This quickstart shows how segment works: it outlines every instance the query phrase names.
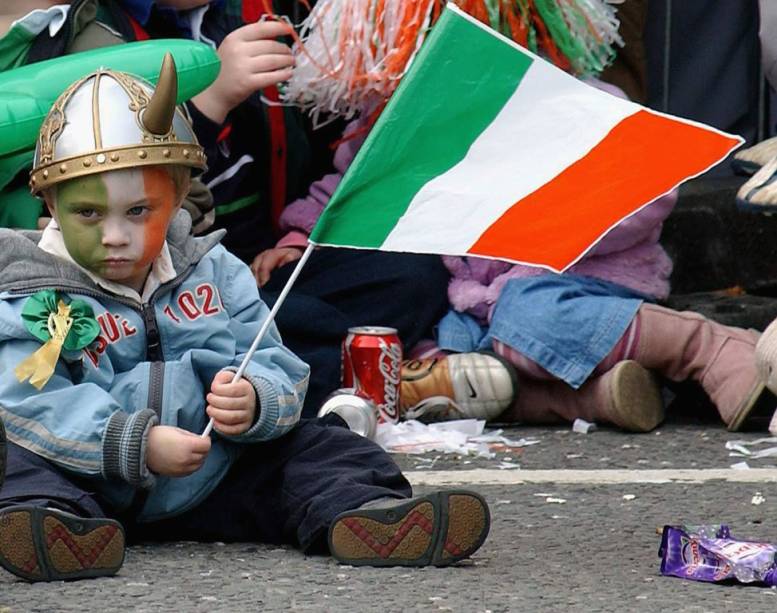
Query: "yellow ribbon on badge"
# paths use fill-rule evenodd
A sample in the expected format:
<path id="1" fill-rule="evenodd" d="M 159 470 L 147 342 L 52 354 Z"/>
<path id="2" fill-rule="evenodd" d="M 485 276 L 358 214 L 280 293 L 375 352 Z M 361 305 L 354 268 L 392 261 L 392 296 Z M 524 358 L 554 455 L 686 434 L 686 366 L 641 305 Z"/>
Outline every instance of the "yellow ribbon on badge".
<path id="1" fill-rule="evenodd" d="M 47 325 L 50 338 L 44 345 L 23 361 L 16 367 L 14 372 L 20 383 L 28 380 L 36 389 L 41 390 L 53 375 L 56 365 L 61 353 L 63 345 L 73 324 L 73 319 L 70 315 L 71 307 L 60 299 L 58 303 L 57 312 L 49 313 Z"/>

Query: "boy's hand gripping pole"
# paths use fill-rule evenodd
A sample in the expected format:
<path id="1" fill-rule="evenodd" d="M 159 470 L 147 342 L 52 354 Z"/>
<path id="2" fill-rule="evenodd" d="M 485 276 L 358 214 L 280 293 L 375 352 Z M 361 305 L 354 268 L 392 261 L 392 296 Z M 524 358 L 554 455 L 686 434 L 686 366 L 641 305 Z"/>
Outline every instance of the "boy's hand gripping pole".
<path id="1" fill-rule="evenodd" d="M 252 344 L 235 374 L 232 381 L 233 383 L 239 381 L 267 331 L 272 323 L 280 307 L 284 301 L 306 262 L 309 258 L 313 251 L 315 246 L 309 243 L 306 249 L 289 278 L 275 303 L 257 334 Z M 212 417 L 200 437 L 207 437 L 213 429 L 214 421 Z"/>

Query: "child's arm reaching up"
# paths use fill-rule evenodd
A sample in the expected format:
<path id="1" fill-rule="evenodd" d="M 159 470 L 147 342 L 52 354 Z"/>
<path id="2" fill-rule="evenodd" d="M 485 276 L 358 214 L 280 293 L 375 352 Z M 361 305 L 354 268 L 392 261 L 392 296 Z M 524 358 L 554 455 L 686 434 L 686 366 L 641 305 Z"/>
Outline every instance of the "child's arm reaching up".
<path id="1" fill-rule="evenodd" d="M 294 60 L 290 48 L 286 45 L 273 39 L 289 34 L 290 25 L 279 22 L 266 21 L 248 24 L 230 33 L 219 46 L 218 53 L 222 63 L 218 77 L 212 85 L 191 100 L 201 113 L 217 124 L 223 123 L 229 112 L 254 93 L 270 85 L 274 85 L 291 77 Z"/>

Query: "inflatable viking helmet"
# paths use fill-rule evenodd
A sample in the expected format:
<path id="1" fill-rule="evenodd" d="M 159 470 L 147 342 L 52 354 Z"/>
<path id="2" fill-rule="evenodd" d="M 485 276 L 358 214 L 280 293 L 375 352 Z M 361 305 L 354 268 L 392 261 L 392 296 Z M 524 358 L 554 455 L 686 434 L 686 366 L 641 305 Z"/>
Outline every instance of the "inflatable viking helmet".
<path id="1" fill-rule="evenodd" d="M 92 73 L 72 85 L 57 99 L 42 125 L 37 143 L 33 169 L 30 175 L 30 186 L 33 195 L 62 181 L 105 171 L 154 165 L 181 165 L 204 170 L 206 163 L 205 155 L 183 110 L 176 106 L 177 88 L 177 75 L 173 58 L 168 53 L 164 59 L 156 89 L 149 83 L 127 73 L 103 70 Z"/>

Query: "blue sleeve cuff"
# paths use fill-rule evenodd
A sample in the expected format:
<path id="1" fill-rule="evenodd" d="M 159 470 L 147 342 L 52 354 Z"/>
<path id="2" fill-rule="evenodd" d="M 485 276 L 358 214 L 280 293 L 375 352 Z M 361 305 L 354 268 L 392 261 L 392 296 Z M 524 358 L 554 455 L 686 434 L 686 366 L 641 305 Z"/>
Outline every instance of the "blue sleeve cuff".
<path id="1" fill-rule="evenodd" d="M 152 409 L 145 409 L 131 414 L 121 411 L 117 411 L 109 418 L 103 438 L 103 454 L 102 473 L 107 478 L 119 478 L 137 487 L 149 488 L 153 485 L 155 478 L 148 468 L 146 462 L 147 441 L 150 428 L 158 423 L 158 417 Z"/>

